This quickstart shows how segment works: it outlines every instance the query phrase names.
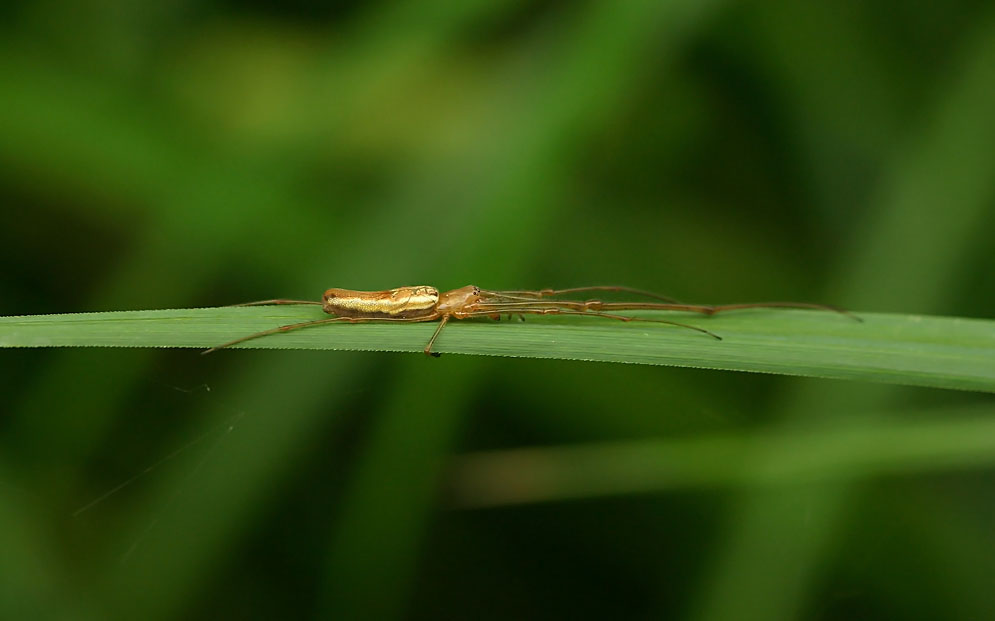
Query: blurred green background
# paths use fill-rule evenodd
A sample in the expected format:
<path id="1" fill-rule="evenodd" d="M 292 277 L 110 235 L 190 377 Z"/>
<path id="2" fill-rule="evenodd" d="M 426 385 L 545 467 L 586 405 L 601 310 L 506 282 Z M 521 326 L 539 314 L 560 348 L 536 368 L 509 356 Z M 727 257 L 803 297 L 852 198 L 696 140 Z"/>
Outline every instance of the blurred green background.
<path id="1" fill-rule="evenodd" d="M 995 10 L 986 2 L 421 0 L 394 2 L 133 2 L 43 0 L 4 4 L 0 29 L 0 315 L 221 305 L 276 296 L 315 298 L 328 286 L 375 289 L 411 284 L 499 289 L 625 284 L 712 303 L 778 299 L 830 302 L 860 310 L 990 317 L 995 295 Z M 994 455 L 957 469 L 909 458 L 883 471 L 874 460 L 891 431 L 929 424 L 911 449 L 926 452 L 947 426 L 988 431 L 995 401 L 984 395 L 744 374 L 571 362 L 336 352 L 233 351 L 207 357 L 180 350 L 0 350 L 0 617 L 7 619 L 407 618 L 977 619 L 995 616 Z M 606 453 L 600 461 L 563 448 L 577 445 Z M 873 458 L 847 462 L 854 446 Z"/>

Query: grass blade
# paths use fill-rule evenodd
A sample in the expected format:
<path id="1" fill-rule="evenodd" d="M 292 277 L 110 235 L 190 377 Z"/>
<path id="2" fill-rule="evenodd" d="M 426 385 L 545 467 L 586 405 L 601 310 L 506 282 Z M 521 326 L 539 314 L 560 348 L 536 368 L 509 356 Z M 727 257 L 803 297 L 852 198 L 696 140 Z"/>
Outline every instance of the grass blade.
<path id="1" fill-rule="evenodd" d="M 905 420 L 825 426 L 801 430 L 777 429 L 747 434 L 726 434 L 486 451 L 460 455 L 452 464 L 450 489 L 454 505 L 470 508 L 630 494 L 658 493 L 678 489 L 697 490 L 722 487 L 815 485 L 856 475 L 867 477 L 991 468 L 995 461 L 995 423 L 992 406 L 987 404 L 941 410 L 918 410 Z M 860 420 L 881 419 L 881 413 L 869 413 Z M 761 465 L 754 460 L 757 453 L 767 456 Z"/>
<path id="2" fill-rule="evenodd" d="M 712 317 L 644 313 L 640 316 L 673 318 L 703 326 L 722 336 L 722 341 L 668 325 L 639 322 L 624 323 L 596 317 L 541 317 L 522 322 L 496 322 L 489 320 L 452 321 L 436 343 L 438 352 L 662 365 L 760 372 L 995 392 L 995 320 L 861 313 L 862 324 L 827 312 L 784 310 L 753 310 Z M 318 308 L 317 307 L 236 307 L 4 317 L 0 318 L 0 347 L 186 347 L 203 349 L 257 331 L 324 316 Z M 420 352 L 437 324 L 370 324 L 327 325 L 250 341 L 236 347 L 261 348 Z"/>

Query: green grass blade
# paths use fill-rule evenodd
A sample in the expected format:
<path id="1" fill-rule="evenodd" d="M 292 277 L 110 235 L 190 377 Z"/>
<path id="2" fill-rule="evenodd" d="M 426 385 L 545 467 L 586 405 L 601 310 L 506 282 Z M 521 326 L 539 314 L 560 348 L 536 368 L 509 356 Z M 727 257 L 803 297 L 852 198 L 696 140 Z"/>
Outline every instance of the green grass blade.
<path id="1" fill-rule="evenodd" d="M 458 457 L 452 464 L 450 490 L 456 507 L 483 507 L 629 494 L 656 493 L 678 489 L 733 488 L 741 486 L 770 486 L 817 485 L 855 476 L 866 477 L 991 468 L 995 462 L 995 423 L 993 406 L 986 404 L 940 410 L 902 411 L 913 415 L 881 422 L 859 422 L 797 430 L 777 429 L 747 434 L 725 434 L 545 447 L 518 448 L 470 453 Z M 860 421 L 880 419 L 883 413 L 867 413 Z M 754 457 L 760 453 L 766 456 L 759 464 Z"/>
<path id="2" fill-rule="evenodd" d="M 783 310 L 751 310 L 710 317 L 645 313 L 640 316 L 675 319 L 703 326 L 723 337 L 720 342 L 694 331 L 663 324 L 617 321 L 596 317 L 531 317 L 526 322 L 479 320 L 450 322 L 436 344 L 437 352 L 648 364 L 773 373 L 995 392 L 995 320 L 861 313 L 862 323 L 830 312 Z M 272 327 L 325 317 L 317 307 L 237 307 L 28 316 L 0 318 L 0 347 L 178 347 L 205 348 Z M 332 324 L 256 339 L 236 347 L 266 348 L 420 352 L 436 327 L 435 322 L 406 324 Z"/>

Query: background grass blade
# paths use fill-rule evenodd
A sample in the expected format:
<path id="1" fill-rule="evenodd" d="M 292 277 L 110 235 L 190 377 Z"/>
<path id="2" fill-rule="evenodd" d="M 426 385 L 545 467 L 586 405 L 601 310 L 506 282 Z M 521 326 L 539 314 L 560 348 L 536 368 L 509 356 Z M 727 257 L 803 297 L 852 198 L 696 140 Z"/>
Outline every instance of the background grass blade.
<path id="1" fill-rule="evenodd" d="M 478 507 L 690 489 L 748 486 L 784 486 L 822 483 L 859 474 L 865 477 L 991 468 L 995 461 L 995 421 L 991 404 L 905 412 L 902 420 L 880 423 L 881 413 L 866 413 L 865 420 L 875 420 L 870 424 L 858 421 L 839 426 L 818 426 L 800 430 L 770 429 L 750 434 L 710 434 L 702 436 L 510 449 L 463 454 L 452 462 L 450 489 L 455 506 Z M 752 468 L 752 457 L 761 452 L 768 456 L 762 468 Z"/>
<path id="2" fill-rule="evenodd" d="M 437 343 L 438 352 L 679 366 L 823 377 L 995 392 L 995 322 L 989 320 L 862 313 L 862 323 L 824 312 L 782 310 L 746 312 L 688 320 L 722 335 L 720 342 L 691 331 L 663 324 L 616 322 L 597 318 L 545 317 L 522 322 L 465 321 L 449 326 Z M 50 315 L 0 318 L 0 347 L 96 346 L 205 348 L 265 329 L 324 316 L 312 307 L 243 307 Z M 237 347 L 264 348 L 420 352 L 435 327 L 434 323 L 402 325 L 374 324 L 322 326 L 247 342 Z"/>

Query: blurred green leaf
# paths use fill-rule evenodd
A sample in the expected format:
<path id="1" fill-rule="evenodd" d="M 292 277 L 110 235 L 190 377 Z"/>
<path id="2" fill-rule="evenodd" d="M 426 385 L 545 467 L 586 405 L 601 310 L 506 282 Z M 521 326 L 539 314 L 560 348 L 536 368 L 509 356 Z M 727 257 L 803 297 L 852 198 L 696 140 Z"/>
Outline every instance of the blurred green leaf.
<path id="1" fill-rule="evenodd" d="M 720 342 L 691 330 L 665 324 L 614 321 L 597 317 L 544 317 L 524 322 L 499 323 L 484 319 L 450 323 L 434 347 L 439 353 L 452 353 L 633 363 L 774 373 L 995 392 L 995 320 L 861 313 L 862 323 L 828 312 L 765 310 L 689 319 L 685 315 L 642 313 L 641 317 L 680 320 L 706 327 L 723 338 Z M 316 307 L 238 307 L 29 316 L 0 318 L 0 347 L 108 346 L 113 347 L 183 347 L 206 348 L 274 327 L 326 317 Z M 326 324 L 246 342 L 235 347 L 420 352 L 438 324 Z"/>
<path id="2" fill-rule="evenodd" d="M 995 461 L 995 422 L 990 404 L 927 413 L 957 416 L 961 419 L 857 424 L 788 431 L 775 429 L 751 434 L 732 434 L 478 452 L 460 456 L 453 464 L 451 486 L 455 504 L 469 508 L 673 490 L 747 486 L 776 486 L 823 483 L 843 477 L 887 475 L 991 467 Z M 766 456 L 760 468 L 752 462 L 758 453 Z M 880 419 L 879 412 L 863 418 Z"/>

